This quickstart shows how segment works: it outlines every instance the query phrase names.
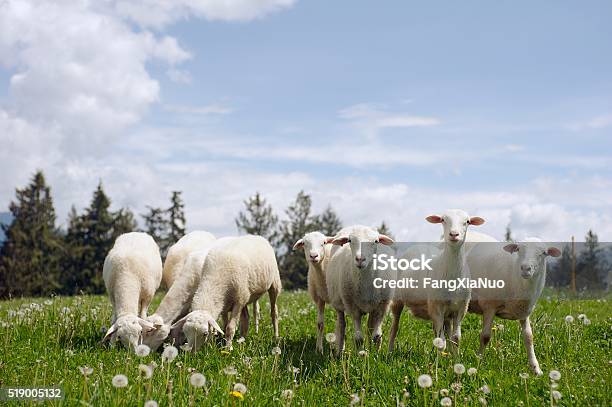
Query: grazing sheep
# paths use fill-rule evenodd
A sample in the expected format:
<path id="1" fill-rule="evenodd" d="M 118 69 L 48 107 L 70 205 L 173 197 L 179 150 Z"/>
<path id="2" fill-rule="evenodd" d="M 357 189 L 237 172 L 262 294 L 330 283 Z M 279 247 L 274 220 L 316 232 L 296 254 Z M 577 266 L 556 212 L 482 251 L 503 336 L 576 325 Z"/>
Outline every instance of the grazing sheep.
<path id="1" fill-rule="evenodd" d="M 421 278 L 421 286 L 425 297 L 410 299 L 405 290 L 397 290 L 391 308 L 393 316 L 389 348 L 392 352 L 399 327 L 400 316 L 404 306 L 408 306 L 416 317 L 432 320 L 432 325 L 435 336 L 445 339 L 445 335 L 450 338 L 454 345 L 453 350 L 458 348 L 461 336 L 461 323 L 465 315 L 470 299 L 470 288 L 459 288 L 453 292 L 443 288 L 423 287 L 424 278 Z M 480 226 L 486 221 L 479 217 L 471 217 L 463 210 L 453 209 L 445 212 L 442 216 L 436 215 L 429 216 L 425 219 L 431 223 L 441 223 L 444 230 L 443 236 L 444 240 L 440 247 L 440 252 L 431 263 L 432 270 L 427 275 L 432 281 L 453 280 L 470 277 L 469 270 L 466 266 L 466 258 L 464 245 L 468 225 Z"/>
<path id="2" fill-rule="evenodd" d="M 163 275 L 162 279 L 164 284 L 167 288 L 170 288 L 182 270 L 186 257 L 192 252 L 208 246 L 216 239 L 211 233 L 203 231 L 195 231 L 187 234 L 180 239 L 173 245 L 169 248 L 163 267 Z"/>
<path id="3" fill-rule="evenodd" d="M 118 338 L 126 348 L 137 346 L 143 330 L 149 330 L 153 328 L 152 324 L 144 319 L 147 315 L 147 309 L 160 283 L 162 276 L 162 265 L 159 249 L 152 237 L 145 233 L 132 232 L 119 236 L 116 240 L 113 247 L 105 259 L 103 270 L 103 276 L 113 309 L 111 325 L 102 341 L 110 340 L 113 344 Z"/>
<path id="4" fill-rule="evenodd" d="M 476 288 L 472 290 L 472 297 L 469 308 L 470 312 L 481 314 L 483 318 L 483 325 L 480 336 L 480 352 L 482 355 L 490 339 L 494 316 L 510 320 L 519 320 L 530 367 L 537 376 L 542 374 L 534 351 L 532 330 L 529 317 L 533 310 L 542 292 L 546 278 L 546 260 L 548 256 L 557 257 L 562 254 L 558 248 L 546 245 L 536 238 L 531 238 L 521 242 L 515 243 L 481 244 L 473 249 L 467 259 L 473 279 L 485 278 L 505 281 L 504 288 Z"/>
<path id="5" fill-rule="evenodd" d="M 329 302 L 336 311 L 336 330 L 337 352 L 341 353 L 344 349 L 345 333 L 345 314 L 348 313 L 353 319 L 355 330 L 355 342 L 359 348 L 363 343 L 361 321 L 364 314 L 368 314 L 368 327 L 372 334 L 374 343 L 379 347 L 382 337 L 382 322 L 392 296 L 392 290 L 388 288 L 374 289 L 373 282 L 376 277 L 391 278 L 392 276 L 374 270 L 372 264 L 373 255 L 382 253 L 393 254 L 391 249 L 385 247 L 394 243 L 391 238 L 378 232 L 374 228 L 359 225 L 343 229 L 334 239 L 332 243 L 341 247 L 334 247 L 327 268 L 327 289 L 329 296 Z"/>
<path id="6" fill-rule="evenodd" d="M 306 234 L 294 244 L 293 249 L 303 248 L 306 261 L 308 265 L 308 273 L 307 277 L 308 283 L 308 291 L 317 308 L 317 338 L 316 347 L 318 351 L 323 352 L 324 320 L 325 303 L 329 303 L 329 297 L 327 292 L 326 273 L 326 269 L 330 259 L 333 237 L 329 237 L 319 232 L 311 232 Z"/>
<path id="7" fill-rule="evenodd" d="M 182 329 L 192 350 L 196 351 L 200 348 L 210 331 L 215 330 L 222 334 L 224 333 L 216 321 L 220 317 L 231 313 L 225 328 L 226 347 L 231 348 L 234 335 L 239 318 L 241 323 L 241 335 L 246 336 L 248 329 L 248 312 L 246 306 L 254 302 L 267 291 L 270 299 L 271 315 L 274 331 L 274 336 L 278 338 L 278 314 L 276 301 L 281 289 L 280 276 L 274 250 L 265 238 L 249 235 L 232 238 L 220 246 L 215 245 L 211 247 L 205 260 L 199 285 L 193 299 L 190 313 L 176 322 L 171 328 Z"/>

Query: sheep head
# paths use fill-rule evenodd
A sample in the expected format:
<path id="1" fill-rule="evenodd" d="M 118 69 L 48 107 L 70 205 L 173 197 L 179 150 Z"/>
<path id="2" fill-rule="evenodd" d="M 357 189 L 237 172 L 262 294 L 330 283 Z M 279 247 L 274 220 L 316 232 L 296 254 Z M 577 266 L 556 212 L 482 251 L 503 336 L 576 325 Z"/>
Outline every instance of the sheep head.
<path id="1" fill-rule="evenodd" d="M 187 339 L 188 344 L 193 352 L 198 351 L 208 336 L 216 331 L 223 335 L 224 333 L 213 317 L 207 311 L 192 311 L 172 325 L 171 329 L 178 329 L 183 331 Z"/>
<path id="2" fill-rule="evenodd" d="M 130 348 L 134 349 L 138 344 L 143 332 L 149 331 L 154 328 L 152 323 L 136 316 L 137 315 L 125 315 L 118 318 L 112 326 L 110 327 L 102 341 L 104 342 L 109 341 L 113 345 L 118 339 L 126 348 Z"/>

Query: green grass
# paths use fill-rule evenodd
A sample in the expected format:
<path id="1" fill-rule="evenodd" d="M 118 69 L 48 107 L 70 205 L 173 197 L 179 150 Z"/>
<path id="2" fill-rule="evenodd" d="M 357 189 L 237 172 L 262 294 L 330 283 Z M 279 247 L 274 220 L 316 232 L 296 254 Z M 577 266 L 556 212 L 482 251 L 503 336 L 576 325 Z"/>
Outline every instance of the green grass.
<path id="1" fill-rule="evenodd" d="M 455 405 L 479 405 L 479 397 L 485 397 L 489 405 L 550 405 L 550 383 L 548 372 L 554 368 L 562 373 L 558 389 L 563 395 L 558 405 L 612 405 L 610 376 L 612 372 L 611 335 L 612 311 L 609 300 L 572 300 L 542 299 L 532 317 L 537 356 L 546 375 L 523 380 L 518 375 L 529 371 L 517 321 L 496 320 L 505 327 L 496 330 L 483 360 L 476 356 L 480 318 L 470 314 L 464 321 L 461 357 L 439 356 L 436 381 L 436 353 L 433 349 L 430 324 L 403 314 L 398 350 L 394 353 L 369 349 L 367 356 L 359 356 L 352 343 L 352 323 L 348 322 L 347 353 L 341 358 L 334 358 L 327 343 L 325 356 L 315 352 L 315 310 L 306 292 L 282 293 L 280 298 L 281 338 L 277 343 L 272 337 L 267 300 L 262 301 L 262 319 L 258 336 L 252 331 L 244 344 L 237 344 L 231 353 L 224 352 L 218 343 L 211 342 L 196 354 L 181 352 L 173 362 L 162 366 L 161 355 L 157 353 L 141 358 L 121 348 L 112 349 L 98 344 L 103 335 L 100 328 L 109 324 L 111 308 L 106 297 L 99 296 L 45 299 L 28 299 L 0 302 L 0 387 L 17 386 L 61 386 L 67 395 L 63 402 L 55 401 L 51 405 L 82 405 L 87 400 L 93 405 L 141 405 L 148 399 L 156 400 L 160 405 L 188 405 L 191 397 L 194 404 L 215 405 L 348 405 L 352 394 L 359 394 L 361 405 L 395 405 L 403 401 L 405 405 L 440 405 L 440 389 L 449 389 Z M 205 388 L 192 388 L 189 383 L 191 369 L 204 373 L 208 382 Z M 453 364 L 459 362 L 478 369 L 477 374 L 458 378 L 453 372 Z M 158 364 L 150 381 L 139 378 L 138 364 L 154 362 Z M 434 386 L 426 391 L 418 387 L 415 379 L 424 372 L 434 377 Z M 235 382 L 244 383 L 248 389 L 243 401 L 232 398 L 230 391 Z M 110 382 L 115 374 L 125 374 L 129 380 L 128 388 L 115 389 Z M 328 309 L 326 316 L 326 332 L 333 332 L 334 312 Z M 94 370 L 86 383 L 79 370 L 80 366 L 91 366 Z M 575 317 L 584 312 L 592 323 L 586 327 Z M 280 394 L 287 389 L 293 390 L 293 400 L 284 400 Z M 238 376 L 228 376 L 223 371 L 226 366 L 234 366 Z M 390 318 L 386 318 L 383 338 L 388 339 Z M 457 394 L 450 388 L 460 379 L 462 386 Z M 572 325 L 563 320 L 568 313 L 577 319 Z M 277 345 L 283 350 L 280 356 L 274 356 L 271 349 Z M 492 391 L 486 395 L 478 389 L 487 384 Z M 32 302 L 40 304 L 42 309 L 28 311 Z M 71 308 L 66 314 L 62 314 L 63 307 Z M 170 393 L 168 378 L 172 380 Z"/>

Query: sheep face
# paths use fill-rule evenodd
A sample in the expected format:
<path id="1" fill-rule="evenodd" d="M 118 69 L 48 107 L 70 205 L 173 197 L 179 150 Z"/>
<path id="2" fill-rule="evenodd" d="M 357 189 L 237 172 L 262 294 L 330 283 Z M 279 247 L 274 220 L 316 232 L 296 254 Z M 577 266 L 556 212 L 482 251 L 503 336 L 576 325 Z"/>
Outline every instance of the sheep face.
<path id="1" fill-rule="evenodd" d="M 163 320 L 160 316 L 156 315 L 152 315 L 147 317 L 147 321 L 152 322 L 153 328 L 149 330 L 145 330 L 143 333 L 143 344 L 144 344 L 150 347 L 152 351 L 156 351 L 159 347 L 166 339 L 169 336 L 171 328 L 170 324 L 164 324 Z"/>
<path id="2" fill-rule="evenodd" d="M 332 242 L 334 237 L 329 237 L 319 232 L 310 232 L 296 242 L 293 247 L 294 251 L 300 248 L 303 248 L 306 261 L 314 264 L 318 264 L 322 262 L 325 256 L 325 252 L 324 245 Z"/>
<path id="3" fill-rule="evenodd" d="M 517 263 L 522 277 L 525 279 L 530 279 L 544 270 L 546 258 L 548 256 L 557 257 L 561 255 L 561 253 L 559 249 L 555 247 L 546 247 L 543 243 L 531 241 L 531 242 L 512 243 L 504 246 L 505 251 L 512 254 L 516 253 L 518 257 Z"/>
<path id="4" fill-rule="evenodd" d="M 193 352 L 198 351 L 208 337 L 209 333 L 213 333 L 215 330 L 223 334 L 223 332 L 215 320 L 208 312 L 202 311 L 193 311 L 172 325 L 171 329 L 182 329 L 187 339 L 188 344 Z"/>
<path id="5" fill-rule="evenodd" d="M 373 258 L 373 255 L 378 253 L 380 245 L 391 245 L 395 242 L 389 237 L 379 233 L 375 229 L 364 227 L 356 227 L 347 235 L 341 235 L 336 237 L 331 243 L 342 246 L 347 243 L 349 243 L 354 265 L 357 269 L 365 269 L 370 263 Z"/>
<path id="6" fill-rule="evenodd" d="M 483 218 L 479 217 L 470 217 L 465 211 L 457 209 L 446 210 L 443 215 L 432 215 L 427 217 L 426 220 L 431 223 L 441 223 L 444 231 L 443 234 L 444 241 L 451 246 L 461 246 L 465 241 L 468 225 L 472 225 L 476 226 L 481 225 L 485 222 Z"/>
<path id="7" fill-rule="evenodd" d="M 126 315 L 118 318 L 116 321 L 107 332 L 103 340 L 104 341 L 108 340 L 113 344 L 118 340 L 127 348 L 135 348 L 138 344 L 142 334 L 143 330 L 148 331 L 153 329 L 153 324 L 145 320 L 134 315 Z"/>

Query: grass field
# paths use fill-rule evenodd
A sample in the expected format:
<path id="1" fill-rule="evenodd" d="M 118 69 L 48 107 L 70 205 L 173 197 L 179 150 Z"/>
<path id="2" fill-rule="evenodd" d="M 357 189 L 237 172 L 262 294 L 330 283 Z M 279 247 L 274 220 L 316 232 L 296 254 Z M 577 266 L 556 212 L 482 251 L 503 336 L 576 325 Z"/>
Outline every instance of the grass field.
<path id="1" fill-rule="evenodd" d="M 281 337 L 278 342 L 273 340 L 267 300 L 262 301 L 263 318 L 258 336 L 252 331 L 248 338 L 229 353 L 212 341 L 200 353 L 193 354 L 180 351 L 175 361 L 163 363 L 159 352 L 140 358 L 124 349 L 99 346 L 103 327 L 109 325 L 111 308 L 105 296 L 96 296 L 8 301 L 0 303 L 0 387 L 16 386 L 31 387 L 60 386 L 66 394 L 65 400 L 48 403 L 60 405 L 143 405 L 146 400 L 155 400 L 161 405 L 276 405 L 348 405 L 353 400 L 354 405 L 440 405 L 440 390 L 447 389 L 454 405 L 480 405 L 485 400 L 490 405 L 537 405 L 552 404 L 549 371 L 554 369 L 562 373 L 557 389 L 562 395 L 557 405 L 612 406 L 612 355 L 611 350 L 612 316 L 610 300 L 562 300 L 542 298 L 533 316 L 536 352 L 545 376 L 522 378 L 518 375 L 529 372 L 517 322 L 499 320 L 485 358 L 481 360 L 476 356 L 480 318 L 470 314 L 464 321 L 462 351 L 459 357 L 438 353 L 433 349 L 430 325 L 403 314 L 397 352 L 389 355 L 384 344 L 383 350 L 368 349 L 366 355 L 357 353 L 352 343 L 352 324 L 348 324 L 347 353 L 341 358 L 332 357 L 327 343 L 325 356 L 315 352 L 315 310 L 306 292 L 282 293 L 280 299 Z M 208 383 L 202 388 L 191 387 L 189 379 L 193 370 L 203 373 Z M 458 376 L 452 371 L 455 363 L 477 368 L 476 374 Z M 140 378 L 139 364 L 157 363 L 151 379 Z M 427 390 L 417 386 L 417 376 L 427 373 L 433 377 L 433 386 Z M 126 388 L 113 388 L 112 377 L 118 374 L 125 374 L 130 382 Z M 232 395 L 231 390 L 237 381 L 248 387 L 243 400 Z M 333 331 L 334 313 L 327 309 L 326 332 Z M 78 369 L 84 366 L 93 367 L 93 373 L 86 379 Z M 592 324 L 584 325 L 576 316 L 584 312 Z M 388 339 L 390 319 L 385 320 L 384 339 Z M 576 320 L 570 324 L 565 322 L 565 315 L 573 315 Z M 280 346 L 281 355 L 274 355 L 272 349 Z M 486 385 L 490 390 L 487 395 L 481 388 Z"/>

